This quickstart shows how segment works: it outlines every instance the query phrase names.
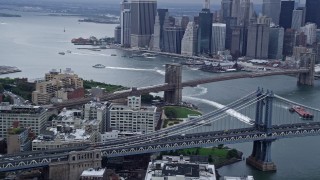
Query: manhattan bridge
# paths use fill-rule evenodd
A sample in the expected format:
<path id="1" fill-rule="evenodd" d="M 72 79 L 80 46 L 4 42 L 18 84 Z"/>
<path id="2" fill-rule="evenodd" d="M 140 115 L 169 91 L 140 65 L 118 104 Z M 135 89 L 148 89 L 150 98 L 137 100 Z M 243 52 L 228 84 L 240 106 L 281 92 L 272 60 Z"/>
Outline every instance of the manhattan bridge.
<path id="1" fill-rule="evenodd" d="M 253 148 L 251 156 L 247 158 L 247 163 L 261 170 L 266 171 L 276 170 L 276 165 L 272 162 L 271 149 L 272 142 L 283 138 L 291 138 L 320 135 L 320 110 L 315 108 L 306 106 L 281 97 L 270 91 L 266 91 L 259 89 L 227 105 L 223 108 L 215 110 L 198 118 L 148 134 L 116 139 L 105 143 L 93 144 L 89 144 L 79 147 L 42 151 L 26 152 L 18 154 L 0 157 L 0 172 L 6 172 L 50 166 L 56 163 L 60 164 L 64 162 L 69 162 L 81 158 L 77 153 L 86 152 L 94 152 L 95 157 L 90 157 L 99 160 L 103 157 L 116 157 L 140 154 L 151 153 L 198 147 L 209 147 L 216 146 L 220 144 L 228 144 L 248 142 L 253 142 Z M 308 119 L 301 117 L 298 113 L 290 111 L 291 107 L 298 107 L 313 115 L 312 119 Z"/>

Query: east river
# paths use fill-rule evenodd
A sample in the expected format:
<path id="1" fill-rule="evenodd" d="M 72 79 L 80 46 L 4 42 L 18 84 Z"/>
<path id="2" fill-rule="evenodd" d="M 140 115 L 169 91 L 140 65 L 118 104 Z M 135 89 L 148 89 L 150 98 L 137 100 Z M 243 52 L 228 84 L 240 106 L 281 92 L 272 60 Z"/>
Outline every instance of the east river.
<path id="1" fill-rule="evenodd" d="M 107 36 L 112 37 L 115 25 L 87 23 L 79 23 L 77 17 L 56 17 L 33 13 L 22 13 L 23 18 L 0 18 L 0 65 L 17 66 L 23 72 L 13 74 L 1 75 L 0 77 L 26 77 L 33 80 L 43 77 L 45 73 L 52 69 L 61 69 L 70 68 L 81 77 L 85 79 L 99 81 L 112 84 L 117 84 L 130 87 L 137 87 L 160 84 L 164 82 L 164 64 L 173 62 L 177 62 L 181 60 L 158 56 L 154 59 L 121 57 L 127 53 L 120 50 L 108 49 L 100 51 L 80 50 L 69 41 L 73 38 L 95 36 L 99 38 Z M 320 108 L 320 84 L 317 80 L 314 87 L 306 87 L 296 86 L 296 77 L 282 76 L 275 76 L 262 78 L 233 80 L 202 85 L 197 87 L 184 89 L 184 100 L 190 101 L 196 105 L 205 113 L 214 110 L 213 103 L 218 102 L 222 104 L 227 104 L 253 91 L 259 87 L 272 90 L 277 94 L 287 98 L 316 108 Z M 267 173 L 258 171 L 246 165 L 244 161 L 218 169 L 221 175 L 235 176 L 252 175 L 258 180 L 320 180 L 320 137 L 304 137 L 306 138 L 285 139 L 277 141 L 272 144 L 272 157 L 278 168 L 276 173 Z M 183 68 L 183 80 L 197 79 L 216 75 L 195 70 Z M 243 151 L 245 156 L 250 155 L 252 148 L 252 143 L 228 145 Z M 104 64 L 106 69 L 96 69 L 91 67 L 96 64 Z M 59 56 L 58 52 L 64 52 L 68 50 L 72 52 Z M 118 56 L 110 56 L 114 53 Z"/>

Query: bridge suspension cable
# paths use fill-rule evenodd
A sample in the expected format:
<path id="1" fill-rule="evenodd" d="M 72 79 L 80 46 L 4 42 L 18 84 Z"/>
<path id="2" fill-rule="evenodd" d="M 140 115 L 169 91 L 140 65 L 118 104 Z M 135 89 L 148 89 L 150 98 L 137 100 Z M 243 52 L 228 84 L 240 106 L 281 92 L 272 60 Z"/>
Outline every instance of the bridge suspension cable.
<path id="1" fill-rule="evenodd" d="M 103 149 L 108 149 L 121 148 L 129 146 L 139 145 L 147 143 L 151 141 L 154 141 L 163 139 L 171 136 L 180 135 L 185 132 L 197 128 L 224 118 L 224 117 L 229 116 L 229 115 L 224 112 L 222 112 L 216 116 L 212 119 L 209 119 L 203 120 L 204 122 L 200 124 L 198 123 L 192 122 L 193 124 L 192 126 L 188 126 L 184 128 L 180 129 L 178 129 L 170 133 L 166 134 L 162 134 L 162 136 L 147 137 L 147 138 L 142 136 L 138 137 L 137 138 L 135 141 L 125 142 L 114 145 L 111 145 Z M 235 108 L 235 110 L 240 110 L 245 108 L 265 98 L 267 96 L 265 95 L 263 96 L 262 96 L 257 99 L 256 98 L 245 103 Z"/>
<path id="2" fill-rule="evenodd" d="M 199 122 L 205 119 L 217 114 L 225 111 L 231 108 L 241 102 L 241 103 L 249 98 L 255 97 L 255 99 L 256 91 L 255 91 L 242 98 L 229 104 L 223 108 L 222 109 L 218 109 L 210 113 L 204 115 L 191 121 L 181 123 L 181 124 L 171 127 L 170 127 L 157 131 L 147 134 L 143 135 L 139 135 L 127 138 L 121 138 L 107 142 L 108 143 L 103 143 L 103 145 L 109 145 L 113 143 L 118 143 L 118 142 L 122 143 L 124 141 L 129 141 L 134 140 L 141 137 L 147 137 L 145 138 L 151 137 L 158 134 L 165 133 L 171 133 L 169 132 L 185 126 L 191 125 L 191 124 Z"/>

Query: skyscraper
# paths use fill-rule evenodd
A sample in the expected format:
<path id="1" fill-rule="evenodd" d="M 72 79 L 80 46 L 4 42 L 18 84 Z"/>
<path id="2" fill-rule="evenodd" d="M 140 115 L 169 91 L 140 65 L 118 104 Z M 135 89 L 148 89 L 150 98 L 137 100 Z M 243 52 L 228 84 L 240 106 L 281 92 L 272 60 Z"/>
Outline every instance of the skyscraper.
<path id="1" fill-rule="evenodd" d="M 270 59 L 282 59 L 283 48 L 284 32 L 284 28 L 280 27 L 272 27 L 270 28 L 269 39 L 268 57 Z"/>
<path id="2" fill-rule="evenodd" d="M 319 28 L 320 26 L 320 11 L 319 9 L 320 5 L 320 1 L 318 0 L 306 0 L 306 24 L 307 22 L 316 23 Z"/>
<path id="3" fill-rule="evenodd" d="M 182 40 L 181 54 L 184 55 L 192 56 L 196 55 L 197 51 L 197 44 L 198 36 L 197 38 L 198 32 L 198 26 L 193 22 L 189 22 Z"/>
<path id="4" fill-rule="evenodd" d="M 295 2 L 291 0 L 284 0 L 286 1 L 281 1 L 281 8 L 279 24 L 282 27 L 286 29 L 291 28 L 292 22 L 292 16 L 294 8 Z"/>
<path id="5" fill-rule="evenodd" d="M 121 4 L 121 14 L 120 18 L 121 34 L 121 45 L 124 47 L 130 47 L 131 43 L 130 37 L 131 31 L 131 17 L 130 4 L 127 0 L 123 0 Z"/>
<path id="6" fill-rule="evenodd" d="M 165 27 L 164 30 L 164 52 L 174 53 L 179 54 L 181 53 L 181 45 L 182 39 L 184 35 L 185 30 L 183 29 L 185 28 L 174 26 L 176 27 Z"/>
<path id="7" fill-rule="evenodd" d="M 131 47 L 140 48 L 140 47 L 144 48 L 148 47 L 150 42 L 151 36 L 154 32 L 154 26 L 155 18 L 156 14 L 157 2 L 156 0 L 132 0 L 131 3 Z"/>
<path id="8" fill-rule="evenodd" d="M 303 20 L 303 12 L 304 14 L 303 10 L 297 9 L 295 10 L 293 10 L 292 21 L 292 23 L 291 28 L 295 30 L 299 30 L 301 28 Z"/>
<path id="9" fill-rule="evenodd" d="M 238 25 L 245 27 L 248 27 L 250 18 L 250 8 L 251 4 L 250 2 L 252 1 L 248 0 L 241 0 L 240 3 L 240 10 L 238 14 Z"/>
<path id="10" fill-rule="evenodd" d="M 293 52 L 293 48 L 295 44 L 295 30 L 291 29 L 286 29 L 288 30 L 285 30 L 284 38 L 283 53 L 284 56 L 292 56 Z"/>
<path id="11" fill-rule="evenodd" d="M 262 14 L 271 18 L 273 23 L 277 25 L 279 24 L 280 11 L 281 5 L 280 0 L 263 0 L 262 9 Z"/>
<path id="12" fill-rule="evenodd" d="M 201 54 L 211 54 L 211 47 L 212 33 L 212 29 L 213 15 L 207 7 L 208 7 L 208 0 L 206 0 L 205 7 L 199 14 L 199 25 L 198 48 L 198 52 Z"/>
<path id="13" fill-rule="evenodd" d="M 154 30 L 153 41 L 153 47 L 152 49 L 156 51 L 160 51 L 163 50 L 163 33 L 164 27 L 168 27 L 169 25 L 169 16 L 168 9 L 158 9 L 157 12 L 157 14 L 155 18 Z"/>
<path id="14" fill-rule="evenodd" d="M 237 18 L 239 14 L 240 10 L 240 0 L 232 0 L 232 6 L 231 17 Z"/>
<path id="15" fill-rule="evenodd" d="M 221 51 L 225 50 L 226 32 L 226 24 L 218 23 L 213 23 L 212 26 L 212 54 L 216 54 L 219 52 L 217 51 Z"/>
<path id="16" fill-rule="evenodd" d="M 114 41 L 116 44 L 120 44 L 121 42 L 121 34 L 122 30 L 121 32 L 121 26 L 116 26 L 114 30 Z"/>
<path id="17" fill-rule="evenodd" d="M 231 17 L 232 11 L 232 0 L 222 0 L 221 3 L 221 11 L 223 22 L 226 22 L 226 19 L 230 17 Z"/>
<path id="18" fill-rule="evenodd" d="M 248 30 L 248 35 L 247 52 L 247 56 L 253 58 L 260 59 L 264 59 L 268 58 L 268 53 L 269 35 L 270 27 L 266 24 L 250 24 Z"/>
<path id="19" fill-rule="evenodd" d="M 316 41 L 316 37 L 317 39 L 316 35 L 317 25 L 314 23 L 308 23 L 303 27 L 301 27 L 301 31 L 304 32 L 304 33 L 307 37 L 307 44 L 309 45 L 313 45 Z"/>

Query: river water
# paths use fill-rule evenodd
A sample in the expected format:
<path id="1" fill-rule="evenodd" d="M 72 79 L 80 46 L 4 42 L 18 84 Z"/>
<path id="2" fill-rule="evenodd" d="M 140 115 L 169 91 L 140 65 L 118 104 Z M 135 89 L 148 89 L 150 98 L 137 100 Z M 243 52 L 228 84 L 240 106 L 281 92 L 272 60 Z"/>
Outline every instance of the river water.
<path id="1" fill-rule="evenodd" d="M 0 65 L 17 66 L 23 72 L 13 74 L 1 75 L 0 77 L 26 77 L 30 79 L 35 79 L 43 77 L 45 73 L 52 69 L 60 69 L 71 68 L 81 77 L 85 79 L 99 81 L 112 84 L 117 84 L 130 87 L 136 87 L 160 84 L 164 82 L 164 64 L 178 61 L 180 60 L 163 57 L 158 57 L 154 59 L 121 57 L 127 53 L 120 50 L 109 49 L 100 51 L 79 50 L 69 42 L 73 38 L 95 36 L 99 38 L 107 36 L 112 37 L 115 25 L 87 23 L 79 23 L 77 17 L 55 17 L 32 13 L 22 13 L 23 18 L 0 18 Z M 193 88 L 185 88 L 183 94 L 185 100 L 194 103 L 205 113 L 214 110 L 214 103 L 227 104 L 253 91 L 259 87 L 272 90 L 277 94 L 300 103 L 319 108 L 320 102 L 319 80 L 314 87 L 296 86 L 296 78 L 287 76 L 274 76 L 254 79 L 243 79 L 220 82 L 203 85 Z M 319 137 L 307 137 L 303 138 L 287 139 L 274 142 L 272 146 L 272 157 L 278 168 L 278 172 L 272 173 L 260 172 L 251 167 L 246 165 L 244 161 L 228 166 L 219 169 L 220 174 L 232 176 L 252 175 L 258 180 L 315 180 L 320 179 L 320 148 Z M 183 80 L 197 79 L 216 75 L 191 69 L 183 68 Z M 252 143 L 229 145 L 242 151 L 246 157 L 251 153 Z M 91 67 L 99 63 L 108 66 L 104 69 L 95 69 Z M 68 50 L 73 51 L 63 56 L 57 53 Z M 118 54 L 112 57 L 111 54 Z"/>

